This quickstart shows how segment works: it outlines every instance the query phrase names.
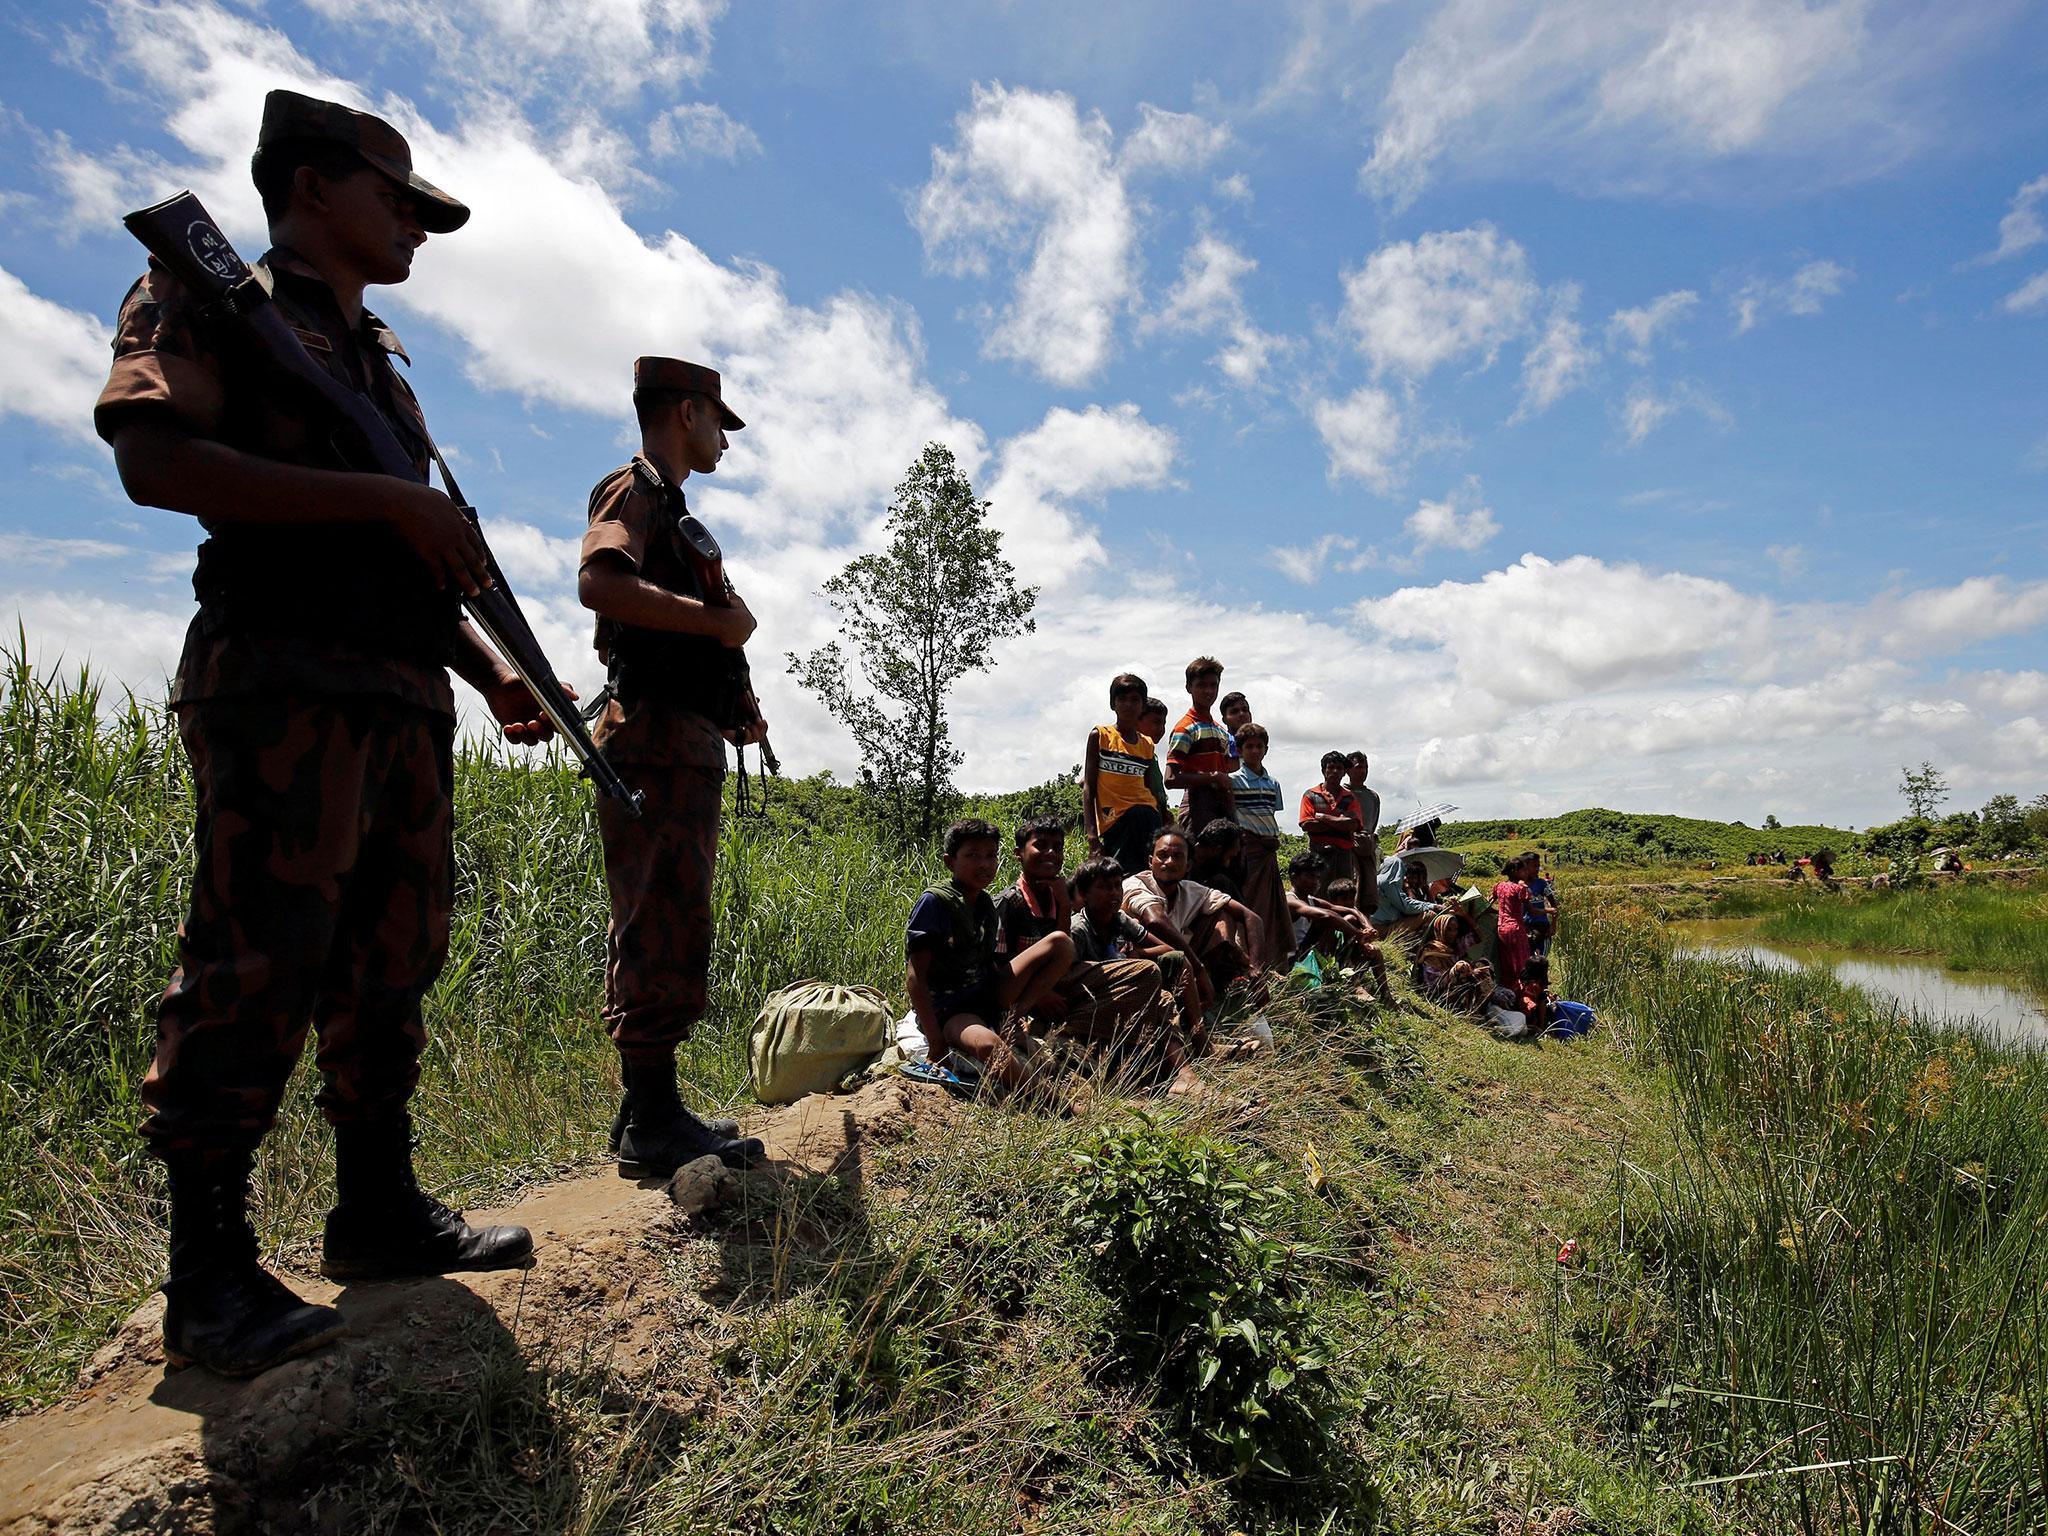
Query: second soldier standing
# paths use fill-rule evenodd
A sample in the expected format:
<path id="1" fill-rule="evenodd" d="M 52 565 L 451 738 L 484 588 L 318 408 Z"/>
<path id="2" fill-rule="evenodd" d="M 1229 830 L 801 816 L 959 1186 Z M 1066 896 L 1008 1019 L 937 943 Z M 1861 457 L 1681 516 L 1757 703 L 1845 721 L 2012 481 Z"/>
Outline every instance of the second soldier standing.
<path id="1" fill-rule="evenodd" d="M 766 734 L 742 650 L 757 621 L 725 576 L 720 548 L 686 505 L 681 483 L 692 473 L 711 474 L 742 420 L 723 402 L 717 371 L 675 359 L 644 357 L 635 362 L 633 402 L 641 433 L 642 453 L 601 480 L 592 492 L 579 572 L 579 599 L 598 616 L 596 647 L 608 670 L 607 698 L 594 736 L 646 795 L 641 819 L 602 802 L 598 813 L 611 906 L 603 1018 L 620 1055 L 625 1096 L 612 1138 L 622 1173 L 664 1175 L 699 1156 L 716 1155 L 733 1167 L 757 1162 L 765 1152 L 759 1140 L 738 1140 L 733 1122 L 702 1122 L 682 1101 L 676 1078 L 675 1053 L 705 1011 L 713 932 L 712 900 L 727 741 L 757 743 Z"/>

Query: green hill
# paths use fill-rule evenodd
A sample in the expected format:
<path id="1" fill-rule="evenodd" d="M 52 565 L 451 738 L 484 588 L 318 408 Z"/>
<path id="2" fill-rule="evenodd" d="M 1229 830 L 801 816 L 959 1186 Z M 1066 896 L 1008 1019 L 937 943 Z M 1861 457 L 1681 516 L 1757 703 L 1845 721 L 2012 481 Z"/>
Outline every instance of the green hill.
<path id="1" fill-rule="evenodd" d="M 1443 844 L 1473 855 L 1502 855 L 1525 848 L 1538 849 L 1555 865 L 1645 865 L 1671 863 L 1743 864 L 1752 853 L 1782 852 L 1795 858 L 1824 846 L 1843 854 L 1855 845 L 1855 835 L 1848 830 L 1814 825 L 1782 826 L 1768 829 L 1665 814 L 1626 813 L 1590 807 L 1553 817 L 1445 822 L 1440 836 Z"/>

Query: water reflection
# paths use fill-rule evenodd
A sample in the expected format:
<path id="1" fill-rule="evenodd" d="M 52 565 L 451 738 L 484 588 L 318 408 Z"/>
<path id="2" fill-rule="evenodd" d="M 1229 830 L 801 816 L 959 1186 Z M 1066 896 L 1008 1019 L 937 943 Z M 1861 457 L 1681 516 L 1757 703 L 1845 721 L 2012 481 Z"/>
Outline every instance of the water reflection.
<path id="1" fill-rule="evenodd" d="M 1871 957 L 1868 953 L 1822 947 L 1760 942 L 1754 937 L 1755 921 L 1743 919 L 1705 919 L 1667 924 L 1682 951 L 1744 961 L 1773 970 L 1825 970 L 1842 982 L 1898 1004 L 1902 1009 L 1930 1020 L 1974 1028 L 1994 1038 L 2033 1043 L 2048 1043 L 2048 1004 L 2021 985 L 1948 970 L 1936 961 L 1908 956 Z"/>

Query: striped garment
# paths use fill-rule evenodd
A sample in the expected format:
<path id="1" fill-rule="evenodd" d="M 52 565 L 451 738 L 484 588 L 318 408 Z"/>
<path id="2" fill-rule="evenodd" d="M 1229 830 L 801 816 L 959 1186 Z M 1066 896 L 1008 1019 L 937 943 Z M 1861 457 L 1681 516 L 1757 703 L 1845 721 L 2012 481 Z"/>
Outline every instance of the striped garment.
<path id="1" fill-rule="evenodd" d="M 1263 837 L 1277 839 L 1280 835 L 1277 814 L 1281 799 L 1281 788 L 1278 781 L 1263 773 L 1241 765 L 1233 774 L 1235 816 L 1239 824 L 1248 831 Z"/>

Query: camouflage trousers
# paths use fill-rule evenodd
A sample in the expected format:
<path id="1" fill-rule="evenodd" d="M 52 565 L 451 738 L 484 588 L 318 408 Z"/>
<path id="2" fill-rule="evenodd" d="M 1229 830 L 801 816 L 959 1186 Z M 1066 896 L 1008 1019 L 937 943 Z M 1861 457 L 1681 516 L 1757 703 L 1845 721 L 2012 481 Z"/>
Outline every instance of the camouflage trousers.
<path id="1" fill-rule="evenodd" d="M 176 716 L 196 787 L 195 864 L 189 909 L 179 934 L 179 966 L 159 1005 L 157 1050 L 140 1092 L 149 1112 L 141 1131 L 156 1152 L 250 1148 L 268 1132 L 310 1026 L 318 1033 L 319 1107 L 333 1123 L 372 1122 L 401 1112 L 415 1085 L 425 1037 L 420 1004 L 446 960 L 452 892 L 452 719 L 379 696 L 290 697 L 250 695 L 180 705 Z"/>
<path id="2" fill-rule="evenodd" d="M 646 793 L 646 808 L 640 820 L 632 820 L 609 798 L 599 801 L 599 821 L 611 907 L 602 1020 L 622 1057 L 668 1058 L 705 1012 L 714 929 L 713 896 L 724 768 L 631 766 L 632 783 Z"/>

